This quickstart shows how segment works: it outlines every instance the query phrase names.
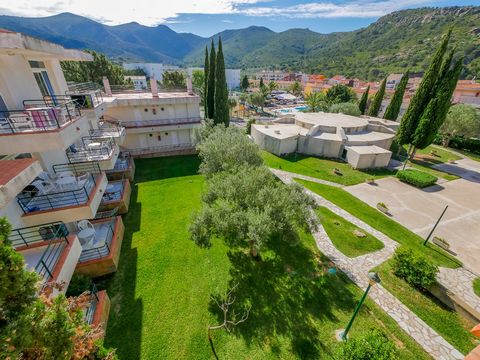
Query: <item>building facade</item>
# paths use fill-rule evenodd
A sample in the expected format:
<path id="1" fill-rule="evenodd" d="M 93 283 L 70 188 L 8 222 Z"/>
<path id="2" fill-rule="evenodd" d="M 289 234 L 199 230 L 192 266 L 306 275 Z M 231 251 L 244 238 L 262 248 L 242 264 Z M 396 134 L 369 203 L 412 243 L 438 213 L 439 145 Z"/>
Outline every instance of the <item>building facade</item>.
<path id="1" fill-rule="evenodd" d="M 178 71 L 181 69 L 177 66 L 158 63 L 123 63 L 123 67 L 128 70 L 133 70 L 140 69 L 144 71 L 147 77 L 154 77 L 162 83 L 163 77 L 163 73 L 167 71 Z"/>

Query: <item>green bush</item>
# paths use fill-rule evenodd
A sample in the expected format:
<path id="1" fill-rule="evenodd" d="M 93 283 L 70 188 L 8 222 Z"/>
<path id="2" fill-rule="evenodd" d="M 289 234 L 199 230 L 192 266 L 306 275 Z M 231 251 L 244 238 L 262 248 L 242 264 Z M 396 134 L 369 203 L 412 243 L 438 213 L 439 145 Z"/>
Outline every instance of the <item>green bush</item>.
<path id="1" fill-rule="evenodd" d="M 329 112 L 334 113 L 342 113 L 346 115 L 359 116 L 361 115 L 361 112 L 357 104 L 346 102 L 348 103 L 339 103 L 331 105 L 329 109 Z"/>
<path id="2" fill-rule="evenodd" d="M 249 136 L 251 133 L 251 128 L 252 124 L 255 124 L 255 119 L 249 119 L 247 122 L 246 128 L 246 132 Z"/>
<path id="3" fill-rule="evenodd" d="M 399 358 L 395 345 L 380 329 L 370 329 L 369 331 L 359 336 L 346 341 L 340 349 L 340 354 L 339 359 L 346 360 L 395 360 Z"/>
<path id="4" fill-rule="evenodd" d="M 86 291 L 90 291 L 91 289 L 92 284 L 92 280 L 89 276 L 79 274 L 75 274 L 73 275 L 66 293 L 67 296 L 77 296 L 81 294 Z"/>
<path id="5" fill-rule="evenodd" d="M 437 265 L 434 264 L 428 259 L 422 255 L 416 254 L 412 249 L 400 248 L 396 250 L 394 257 L 393 266 L 395 275 L 403 279 L 408 283 L 413 286 L 420 289 L 425 289 L 436 282 L 436 275 L 439 271 Z"/>
<path id="6" fill-rule="evenodd" d="M 396 175 L 398 179 L 402 181 L 410 184 L 417 187 L 422 188 L 430 186 L 436 183 L 438 178 L 430 174 L 421 171 L 410 169 L 402 170 L 398 171 Z"/>

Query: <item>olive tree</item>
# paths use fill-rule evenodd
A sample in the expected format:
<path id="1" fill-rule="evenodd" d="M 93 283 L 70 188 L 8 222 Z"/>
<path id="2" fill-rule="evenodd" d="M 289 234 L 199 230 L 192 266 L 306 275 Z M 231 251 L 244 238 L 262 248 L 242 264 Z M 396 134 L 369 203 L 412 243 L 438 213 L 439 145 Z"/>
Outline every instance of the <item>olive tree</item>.
<path id="1" fill-rule="evenodd" d="M 448 147 L 450 140 L 456 136 L 462 136 L 466 138 L 474 137 L 480 135 L 480 112 L 470 105 L 462 104 L 458 104 L 450 108 L 445 121 L 439 131 L 442 137 L 443 146 Z"/>
<path id="2" fill-rule="evenodd" d="M 361 111 L 358 105 L 354 103 L 350 102 L 345 102 L 347 103 L 342 103 L 332 104 L 329 109 L 330 114 L 331 113 L 341 113 L 346 115 L 359 116 L 361 115 Z"/>

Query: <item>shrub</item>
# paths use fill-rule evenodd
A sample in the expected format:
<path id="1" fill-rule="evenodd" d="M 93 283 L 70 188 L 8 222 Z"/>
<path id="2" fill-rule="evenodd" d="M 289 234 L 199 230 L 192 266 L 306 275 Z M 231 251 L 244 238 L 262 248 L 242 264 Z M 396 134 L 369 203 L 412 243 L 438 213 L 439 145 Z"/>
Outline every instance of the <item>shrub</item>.
<path id="1" fill-rule="evenodd" d="M 393 266 L 395 275 L 403 279 L 408 283 L 417 288 L 424 289 L 435 283 L 436 279 L 435 278 L 439 268 L 427 258 L 422 255 L 416 254 L 410 249 L 400 248 L 395 251 Z"/>
<path id="2" fill-rule="evenodd" d="M 348 103 L 340 103 L 331 105 L 329 109 L 329 112 L 334 113 L 342 113 L 346 115 L 359 116 L 361 115 L 361 112 L 357 104 L 346 102 Z"/>
<path id="3" fill-rule="evenodd" d="M 91 289 L 92 283 L 92 279 L 89 277 L 85 275 L 79 274 L 74 274 L 71 280 L 66 293 L 67 296 L 78 296 L 84 292 L 86 291 L 90 291 Z"/>
<path id="4" fill-rule="evenodd" d="M 246 132 L 249 136 L 251 133 L 251 125 L 256 123 L 255 119 L 249 119 L 247 122 L 246 128 Z"/>
<path id="5" fill-rule="evenodd" d="M 369 331 L 355 338 L 353 338 L 343 343 L 343 345 L 340 349 L 340 354 L 339 358 L 343 360 L 394 360 L 398 359 L 398 354 L 394 344 L 380 329 L 370 329 Z"/>
<path id="6" fill-rule="evenodd" d="M 398 179 L 402 181 L 410 184 L 417 187 L 422 188 L 430 186 L 436 183 L 438 178 L 430 174 L 421 171 L 410 169 L 402 170 L 398 171 L 396 175 Z"/>

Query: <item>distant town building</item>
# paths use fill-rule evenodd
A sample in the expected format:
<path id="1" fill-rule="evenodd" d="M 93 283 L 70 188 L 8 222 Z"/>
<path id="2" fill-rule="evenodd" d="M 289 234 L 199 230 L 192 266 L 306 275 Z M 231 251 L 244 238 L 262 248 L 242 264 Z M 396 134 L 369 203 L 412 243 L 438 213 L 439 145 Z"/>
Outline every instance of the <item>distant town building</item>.
<path id="1" fill-rule="evenodd" d="M 386 85 L 386 89 L 388 90 L 392 90 L 396 89 L 397 85 L 399 84 L 403 74 L 390 74 L 387 78 Z"/>
<path id="2" fill-rule="evenodd" d="M 289 74 L 283 71 L 277 70 L 262 70 L 264 71 L 257 72 L 255 76 L 257 80 L 260 80 L 262 77 L 264 81 L 279 81 L 288 80 L 288 78 Z"/>
<path id="3" fill-rule="evenodd" d="M 230 90 L 236 89 L 240 88 L 241 76 L 240 72 L 242 71 L 239 69 L 226 69 L 225 72 L 227 87 Z M 205 70 L 201 67 L 190 67 L 186 69 L 186 71 L 189 77 L 191 77 L 194 71 L 199 70 L 199 71 L 203 71 Z"/>
<path id="4" fill-rule="evenodd" d="M 160 63 L 124 63 L 123 66 L 125 69 L 130 70 L 140 69 L 144 71 L 147 77 L 155 76 L 155 78 L 161 82 L 163 79 L 163 73 L 167 71 L 177 71 L 181 69 L 178 66 L 162 64 Z"/>
<path id="5" fill-rule="evenodd" d="M 459 80 L 453 96 L 453 102 L 458 103 L 462 103 L 466 104 L 480 108 L 480 84 L 474 80 Z"/>
<path id="6" fill-rule="evenodd" d="M 127 81 L 131 81 L 133 84 L 136 90 L 140 90 L 148 88 L 147 87 L 147 81 L 145 76 L 124 76 L 124 79 Z"/>

